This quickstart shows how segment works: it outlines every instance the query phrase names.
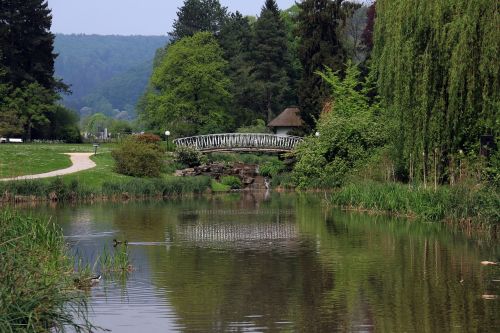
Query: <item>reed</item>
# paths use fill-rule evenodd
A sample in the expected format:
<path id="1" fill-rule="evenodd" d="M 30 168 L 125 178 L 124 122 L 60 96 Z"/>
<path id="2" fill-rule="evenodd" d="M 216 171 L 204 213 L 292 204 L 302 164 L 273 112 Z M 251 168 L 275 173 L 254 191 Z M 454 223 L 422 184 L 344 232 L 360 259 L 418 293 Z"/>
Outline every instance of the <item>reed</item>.
<path id="1" fill-rule="evenodd" d="M 73 260 L 68 254 L 64 241 L 61 229 L 48 219 L 38 218 L 20 214 L 9 210 L 5 210 L 0 213 L 0 332 L 34 332 L 63 331 L 69 329 L 79 332 L 90 332 L 94 328 L 87 319 L 87 307 L 86 296 L 76 288 L 74 283 L 75 273 L 73 267 Z"/>
<path id="2" fill-rule="evenodd" d="M 16 202 L 39 201 L 77 201 L 91 199 L 98 199 L 101 197 L 115 197 L 119 196 L 148 198 L 153 197 L 161 197 L 178 195 L 190 193 L 201 193 L 210 188 L 210 178 L 202 176 L 198 177 L 169 177 L 163 178 L 133 178 L 116 181 L 105 182 L 99 187 L 92 188 L 81 184 L 78 180 L 65 181 L 61 178 L 55 178 L 51 180 L 24 180 L 8 182 L 0 182 L 0 202 Z"/>
<path id="3" fill-rule="evenodd" d="M 363 210 L 386 212 L 399 215 L 418 218 L 429 221 L 442 221 L 447 220 L 460 222 L 465 220 L 480 224 L 497 224 L 500 220 L 500 193 L 495 189 L 486 187 L 444 186 L 437 187 L 437 189 L 420 187 L 410 187 L 406 184 L 369 182 L 360 183 L 351 183 L 332 193 L 327 200 L 331 204 L 348 208 Z"/>

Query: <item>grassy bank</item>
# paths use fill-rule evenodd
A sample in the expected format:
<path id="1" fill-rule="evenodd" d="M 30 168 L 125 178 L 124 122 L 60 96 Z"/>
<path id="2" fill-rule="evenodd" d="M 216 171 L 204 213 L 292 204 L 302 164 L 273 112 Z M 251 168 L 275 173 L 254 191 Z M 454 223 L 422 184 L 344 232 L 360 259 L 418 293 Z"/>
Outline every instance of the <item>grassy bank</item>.
<path id="1" fill-rule="evenodd" d="M 211 188 L 211 180 L 207 177 L 168 177 L 155 179 L 139 178 L 133 178 L 120 180 L 120 181 L 104 179 L 97 184 L 89 185 L 76 179 L 69 180 L 62 178 L 55 178 L 48 180 L 25 180 L 0 183 L 0 202 L 57 201 L 80 201 L 92 199 L 118 199 L 164 197 L 186 194 L 201 193 Z"/>
<path id="2" fill-rule="evenodd" d="M 60 331 L 70 327 L 77 331 L 89 331 L 92 327 L 86 320 L 86 303 L 84 295 L 75 289 L 74 283 L 73 260 L 67 254 L 61 230 L 50 220 L 25 216 L 7 210 L 0 212 L 0 332 L 23 332 Z"/>
<path id="3" fill-rule="evenodd" d="M 69 167 L 71 163 L 69 156 L 63 154 L 65 153 L 78 152 L 94 152 L 93 144 L 2 144 L 0 147 L 0 178 L 6 178 L 26 175 L 43 173 Z M 111 145 L 106 144 L 99 147 L 99 152 L 109 152 Z"/>
<path id="4" fill-rule="evenodd" d="M 383 212 L 430 221 L 447 221 L 496 226 L 500 220 L 500 193 L 496 190 L 487 187 L 443 186 L 438 187 L 436 191 L 432 188 L 414 187 L 396 183 L 381 183 L 368 181 L 366 182 L 349 184 L 328 195 L 327 203 L 346 208 L 379 212 Z"/>

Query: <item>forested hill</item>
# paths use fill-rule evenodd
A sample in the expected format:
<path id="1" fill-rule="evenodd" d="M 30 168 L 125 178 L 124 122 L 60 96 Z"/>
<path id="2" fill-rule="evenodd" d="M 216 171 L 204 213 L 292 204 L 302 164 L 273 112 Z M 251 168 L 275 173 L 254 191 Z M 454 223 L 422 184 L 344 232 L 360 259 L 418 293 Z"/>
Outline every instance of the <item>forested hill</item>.
<path id="1" fill-rule="evenodd" d="M 82 116 L 98 112 L 111 116 L 125 118 L 133 117 L 133 111 L 138 99 L 143 93 L 152 70 L 152 63 L 156 50 L 166 44 L 168 37 L 164 36 L 135 36 L 69 35 L 57 34 L 54 43 L 55 52 L 60 55 L 56 58 L 55 68 L 56 76 L 62 78 L 65 83 L 71 85 L 72 94 L 64 97 L 64 105 L 80 112 L 83 107 Z"/>

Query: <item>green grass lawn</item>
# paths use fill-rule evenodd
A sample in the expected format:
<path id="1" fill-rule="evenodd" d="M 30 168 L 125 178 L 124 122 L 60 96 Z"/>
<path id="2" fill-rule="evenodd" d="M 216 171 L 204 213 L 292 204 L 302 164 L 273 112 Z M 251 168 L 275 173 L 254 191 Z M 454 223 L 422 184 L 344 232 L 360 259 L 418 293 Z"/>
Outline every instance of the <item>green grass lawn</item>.
<path id="1" fill-rule="evenodd" d="M 93 144 L 21 144 L 17 145 L 3 144 L 0 147 L 0 178 L 4 178 L 43 173 L 69 167 L 71 163 L 69 156 L 63 153 L 80 152 L 94 152 Z M 94 193 L 101 193 L 104 183 L 119 185 L 134 183 L 137 179 L 114 172 L 114 160 L 111 155 L 112 150 L 117 144 L 101 144 L 97 155 L 90 157 L 96 164 L 95 168 L 59 177 L 68 187 L 71 183 L 76 183 L 87 191 Z M 212 154 L 209 159 L 220 162 L 232 162 L 239 161 L 249 163 L 257 163 L 277 159 L 276 157 L 247 154 Z M 167 166 L 161 178 L 169 184 L 181 183 L 183 187 L 190 186 L 195 190 L 205 186 L 202 180 L 198 185 L 196 180 L 181 179 L 172 175 L 173 169 L 178 166 L 174 165 Z M 231 187 L 212 180 L 211 187 L 214 192 L 227 192 Z M 55 178 L 35 180 L 35 183 L 50 184 Z M 24 195 L 39 193 L 33 188 L 22 191 Z M 173 161 L 173 155 L 167 153 L 165 160 Z M 147 178 L 144 183 L 149 183 Z"/>
<path id="2" fill-rule="evenodd" d="M 27 175 L 43 173 L 69 167 L 71 163 L 69 156 L 63 154 L 65 153 L 78 152 L 93 152 L 93 144 L 0 144 L 0 178 L 6 178 Z M 103 144 L 99 147 L 97 151 L 105 153 L 110 151 L 112 145 Z"/>
<path id="3" fill-rule="evenodd" d="M 69 183 L 73 180 L 77 180 L 79 184 L 93 190 L 101 188 L 104 182 L 117 183 L 133 179 L 134 177 L 127 176 L 119 174 L 113 171 L 114 167 L 114 162 L 109 149 L 90 158 L 97 164 L 95 168 L 67 175 L 61 177 L 64 181 Z"/>

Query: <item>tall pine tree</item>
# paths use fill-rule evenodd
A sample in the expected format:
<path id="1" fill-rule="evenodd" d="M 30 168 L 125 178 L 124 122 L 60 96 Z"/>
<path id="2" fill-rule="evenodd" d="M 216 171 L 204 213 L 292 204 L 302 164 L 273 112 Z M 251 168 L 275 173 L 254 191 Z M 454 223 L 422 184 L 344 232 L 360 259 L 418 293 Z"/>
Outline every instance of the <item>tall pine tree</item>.
<path id="1" fill-rule="evenodd" d="M 299 57 L 303 67 L 302 77 L 299 86 L 298 96 L 302 119 L 304 120 L 309 130 L 313 129 L 318 118 L 329 95 L 329 90 L 321 77 L 316 74 L 317 71 L 322 71 L 326 65 L 334 71 L 342 70 L 345 57 L 345 53 L 336 30 L 341 19 L 341 5 L 343 0 L 305 0 L 298 4 L 300 10 L 298 18 L 299 24 L 297 33 L 301 40 L 301 44 L 299 48 Z"/>
<path id="2" fill-rule="evenodd" d="M 218 0 L 185 0 L 183 5 L 177 13 L 177 19 L 173 25 L 173 30 L 170 34 L 174 41 L 191 36 L 198 32 L 203 31 L 211 32 L 215 35 L 219 34 L 227 18 L 227 8 L 222 6 Z"/>
<path id="3" fill-rule="evenodd" d="M 232 113 L 235 117 L 236 127 L 238 127 L 251 124 L 258 115 L 255 106 L 255 101 L 257 98 L 253 79 L 250 74 L 252 66 L 249 55 L 251 49 L 252 35 L 252 29 L 247 17 L 243 17 L 238 11 L 229 16 L 218 37 L 219 42 L 224 52 L 224 58 L 228 63 L 227 72 L 232 82 L 231 91 L 233 96 Z"/>
<path id="4" fill-rule="evenodd" d="M 285 91 L 289 86 L 289 78 L 287 72 L 289 65 L 288 45 L 286 29 L 281 17 L 277 4 L 274 0 L 266 0 L 265 4 L 258 19 L 255 24 L 252 46 L 252 50 L 253 70 L 252 75 L 257 85 L 260 105 L 262 111 L 266 113 L 268 122 L 284 107 L 284 103 L 283 98 Z"/>
<path id="5" fill-rule="evenodd" d="M 0 77 L 0 82 L 9 84 L 16 88 L 20 87 L 25 83 L 37 83 L 47 89 L 55 91 L 65 86 L 53 78 L 55 55 L 53 51 L 54 36 L 50 31 L 52 16 L 46 0 L 10 0 L 8 1 L 0 1 L 0 48 L 3 53 L 0 63 L 6 70 L 5 76 Z"/>

